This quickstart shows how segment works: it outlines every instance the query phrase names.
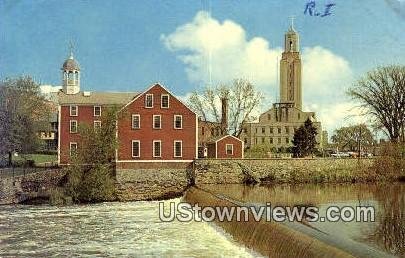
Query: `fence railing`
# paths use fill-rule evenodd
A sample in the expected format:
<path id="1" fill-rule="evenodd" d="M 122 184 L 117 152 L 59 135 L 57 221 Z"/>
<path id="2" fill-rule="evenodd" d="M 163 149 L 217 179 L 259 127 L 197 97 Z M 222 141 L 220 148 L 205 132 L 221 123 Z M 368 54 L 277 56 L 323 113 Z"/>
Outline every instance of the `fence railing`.
<path id="1" fill-rule="evenodd" d="M 34 166 L 15 166 L 0 168 L 0 178 L 4 178 L 20 176 L 24 176 L 30 174 L 44 171 L 48 170 L 52 168 L 57 168 L 58 166 L 57 162 L 44 162 L 46 163 L 41 163 Z"/>

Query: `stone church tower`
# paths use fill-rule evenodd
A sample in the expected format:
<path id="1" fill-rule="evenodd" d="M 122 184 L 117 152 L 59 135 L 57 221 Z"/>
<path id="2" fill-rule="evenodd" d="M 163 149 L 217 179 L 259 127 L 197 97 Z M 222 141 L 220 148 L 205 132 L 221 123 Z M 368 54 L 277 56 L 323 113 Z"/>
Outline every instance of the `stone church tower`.
<path id="1" fill-rule="evenodd" d="M 293 103 L 297 109 L 302 110 L 302 98 L 301 75 L 301 61 L 299 49 L 299 35 L 295 30 L 292 23 L 288 31 L 286 32 L 285 37 L 284 51 L 282 54 L 282 58 L 280 61 L 280 103 Z"/>

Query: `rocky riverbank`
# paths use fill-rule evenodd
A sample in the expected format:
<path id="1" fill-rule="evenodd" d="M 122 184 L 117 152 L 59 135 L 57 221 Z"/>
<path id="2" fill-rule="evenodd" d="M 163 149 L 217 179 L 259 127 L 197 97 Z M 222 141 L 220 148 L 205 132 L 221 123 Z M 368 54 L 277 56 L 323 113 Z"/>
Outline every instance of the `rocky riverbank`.
<path id="1" fill-rule="evenodd" d="M 213 160 L 198 160 L 195 164 L 195 181 L 196 185 L 203 184 L 230 184 L 253 183 L 334 183 L 357 182 L 368 182 L 375 181 L 398 180 L 404 176 L 399 172 L 394 174 L 383 171 L 376 171 L 373 166 L 374 164 L 374 159 L 363 159 L 359 160 L 355 159 L 252 159 L 230 160 Z"/>
<path id="2" fill-rule="evenodd" d="M 396 181 L 405 179 L 404 171 L 398 171 L 394 173 L 375 169 L 374 159 L 242 159 L 224 160 L 214 159 L 196 160 L 194 165 L 187 168 L 164 169 L 160 168 L 138 169 L 116 169 L 115 173 L 116 177 L 115 183 L 116 201 L 134 201 L 166 199 L 181 196 L 188 187 L 193 185 L 216 184 L 253 184 L 258 183 L 262 184 L 273 183 L 343 183 L 389 181 Z M 63 189 L 66 172 L 62 169 L 58 169 L 11 178 L 0 179 L 0 204 L 8 204 L 19 203 L 37 199 L 47 199 L 54 189 Z"/>
<path id="3" fill-rule="evenodd" d="M 49 199 L 50 191 L 62 183 L 66 172 L 60 169 L 49 169 L 51 170 L 44 171 L 28 174 L 24 176 L 18 176 L 0 179 L 0 205 L 7 204 L 12 204 L 21 203 L 32 200 L 37 199 Z"/>

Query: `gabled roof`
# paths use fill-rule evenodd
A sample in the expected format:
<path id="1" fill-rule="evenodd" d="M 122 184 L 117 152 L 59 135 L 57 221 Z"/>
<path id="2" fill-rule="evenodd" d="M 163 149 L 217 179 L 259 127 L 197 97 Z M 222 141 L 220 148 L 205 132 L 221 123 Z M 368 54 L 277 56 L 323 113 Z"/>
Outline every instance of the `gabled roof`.
<path id="1" fill-rule="evenodd" d="M 216 143 L 221 140 L 228 137 L 231 137 L 241 142 L 243 142 L 242 140 L 232 135 L 231 135 L 227 134 L 229 135 L 219 136 L 210 140 L 208 143 Z"/>
<path id="2" fill-rule="evenodd" d="M 167 92 L 174 97 L 181 103 L 189 110 L 197 116 L 199 115 L 194 111 L 191 109 L 177 97 L 170 91 L 160 83 L 158 82 L 156 82 L 149 87 L 143 92 L 139 94 L 123 106 L 121 110 L 125 109 L 125 108 L 131 104 L 143 95 L 149 91 L 153 88 L 156 87 L 160 87 L 164 89 Z"/>
<path id="3" fill-rule="evenodd" d="M 89 96 L 85 96 L 83 92 L 80 92 L 76 94 L 66 94 L 61 90 L 57 93 L 59 105 L 74 104 L 89 104 L 112 105 L 125 105 L 139 95 L 139 93 L 133 92 L 90 92 Z"/>

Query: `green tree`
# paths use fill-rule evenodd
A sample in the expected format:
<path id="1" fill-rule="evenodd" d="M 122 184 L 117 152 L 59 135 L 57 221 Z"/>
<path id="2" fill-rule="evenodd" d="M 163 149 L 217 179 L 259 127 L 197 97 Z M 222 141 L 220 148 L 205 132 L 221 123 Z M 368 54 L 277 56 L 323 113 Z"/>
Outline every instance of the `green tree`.
<path id="1" fill-rule="evenodd" d="M 0 144 L 0 156 L 8 155 L 9 159 L 9 165 L 12 165 L 12 152 L 27 153 L 31 153 L 37 151 L 43 142 L 39 139 L 38 132 L 47 129 L 49 125 L 50 110 L 46 104 L 46 98 L 41 94 L 39 85 L 33 81 L 31 77 L 27 76 L 24 76 L 13 79 L 6 79 L 0 82 L 0 133 L 1 137 Z"/>
<path id="2" fill-rule="evenodd" d="M 304 125 L 301 126 L 295 131 L 293 141 L 293 152 L 295 157 L 304 157 L 309 155 L 313 153 L 316 149 L 316 147 L 315 149 L 317 143 L 315 138 L 317 134 L 317 130 L 314 126 L 311 120 L 309 118 L 305 121 Z"/>
<path id="3" fill-rule="evenodd" d="M 361 146 L 366 147 L 372 146 L 375 142 L 373 135 L 369 128 L 364 124 L 357 125 L 353 125 L 336 129 L 333 136 L 331 138 L 332 142 L 338 146 L 342 150 L 346 149 L 352 151 L 358 150 L 358 143 L 360 142 Z"/>
<path id="4" fill-rule="evenodd" d="M 117 146 L 116 129 L 116 119 L 118 115 L 118 107 L 104 107 L 101 119 L 101 127 L 97 128 L 86 124 L 79 124 L 80 143 L 77 150 L 73 155 L 71 165 L 67 169 L 67 173 L 66 194 L 71 197 L 74 202 L 89 202 L 110 201 L 115 199 L 115 181 L 112 163 L 115 156 L 115 150 Z"/>
<path id="5" fill-rule="evenodd" d="M 348 92 L 348 94 L 353 99 L 360 102 L 360 107 L 362 107 L 365 115 L 371 116 L 375 121 L 377 126 L 381 126 L 392 142 L 398 142 L 402 135 L 402 141 L 405 141 L 405 136 L 404 132 L 405 128 L 405 66 L 388 66 L 386 67 L 381 67 L 369 72 L 362 78 L 356 82 Z"/>

